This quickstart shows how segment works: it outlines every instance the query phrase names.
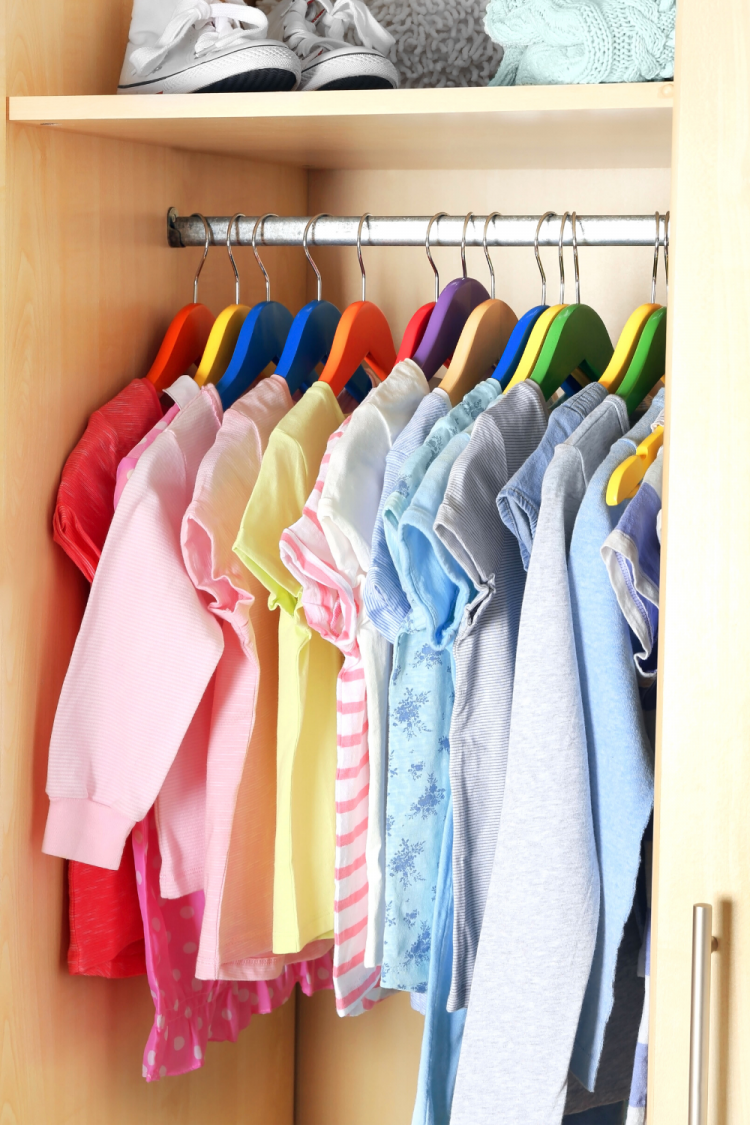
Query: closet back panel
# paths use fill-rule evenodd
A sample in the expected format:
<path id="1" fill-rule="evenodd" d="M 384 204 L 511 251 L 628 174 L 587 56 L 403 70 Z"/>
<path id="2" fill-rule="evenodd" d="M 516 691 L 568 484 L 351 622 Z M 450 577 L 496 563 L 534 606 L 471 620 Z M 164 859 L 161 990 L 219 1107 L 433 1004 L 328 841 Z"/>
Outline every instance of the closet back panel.
<path id="1" fill-rule="evenodd" d="M 64 909 L 64 864 L 40 852 L 48 801 L 44 793 L 48 744 L 56 703 L 86 599 L 87 584 L 51 537 L 51 518 L 61 468 L 84 429 L 88 415 L 134 377 L 144 375 L 173 314 L 192 298 L 192 279 L 201 251 L 173 251 L 166 246 L 165 218 L 168 205 L 222 214 L 238 209 L 303 213 L 307 205 L 305 172 L 189 154 L 152 147 L 12 126 L 8 128 L 5 231 L 0 241 L 5 253 L 6 327 L 2 405 L 3 482 L 0 533 L 2 556 L 2 712 L 0 901 L 2 945 L 0 1000 L 4 1028 L 1 1120 L 26 1125 L 158 1125 L 287 1124 L 293 1115 L 294 1004 L 255 1020 L 235 1044 L 210 1045 L 202 1071 L 149 1086 L 141 1077 L 142 1052 L 154 1013 L 145 976 L 119 982 L 67 975 L 67 924 Z M 279 248 L 266 254 L 276 296 L 296 309 L 305 301 L 304 257 L 298 249 Z M 216 312 L 234 299 L 233 277 L 224 249 L 212 249 L 201 279 L 200 298 Z M 251 304 L 263 298 L 262 278 L 248 248 L 237 253 L 245 299 Z"/>

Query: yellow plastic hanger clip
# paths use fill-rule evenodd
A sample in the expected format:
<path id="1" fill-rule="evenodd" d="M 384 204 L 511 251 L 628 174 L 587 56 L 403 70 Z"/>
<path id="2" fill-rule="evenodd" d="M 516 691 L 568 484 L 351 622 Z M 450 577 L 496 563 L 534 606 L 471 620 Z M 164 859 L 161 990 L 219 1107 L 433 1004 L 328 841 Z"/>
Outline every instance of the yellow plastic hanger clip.
<path id="1" fill-rule="evenodd" d="M 634 455 L 628 458 L 617 467 L 612 474 L 607 486 L 606 501 L 609 506 L 617 506 L 625 500 L 635 496 L 648 468 L 656 459 L 659 449 L 663 446 L 664 428 L 660 425 L 639 444 Z"/>

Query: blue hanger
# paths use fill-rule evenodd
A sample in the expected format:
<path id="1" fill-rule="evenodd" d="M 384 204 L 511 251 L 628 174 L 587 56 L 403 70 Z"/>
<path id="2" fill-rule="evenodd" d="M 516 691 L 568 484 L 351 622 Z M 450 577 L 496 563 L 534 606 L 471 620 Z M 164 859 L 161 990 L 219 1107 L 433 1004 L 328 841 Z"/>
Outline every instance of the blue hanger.
<path id="1" fill-rule="evenodd" d="M 255 236 L 267 217 L 279 217 L 272 213 L 267 213 L 257 219 L 253 230 L 252 241 L 253 252 L 266 283 L 266 300 L 253 307 L 245 318 L 227 369 L 216 385 L 224 409 L 228 408 L 249 389 L 267 365 L 280 359 L 293 320 L 291 312 L 284 305 L 270 300 L 270 280 L 258 253 Z"/>
<path id="2" fill-rule="evenodd" d="M 318 298 L 310 302 L 301 309 L 291 324 L 284 349 L 275 372 L 286 380 L 291 394 L 301 389 L 306 391 L 317 379 L 316 366 L 327 359 L 342 313 L 331 303 Z M 358 401 L 362 400 L 371 388 L 371 382 L 361 365 L 347 384 L 347 389 Z"/>
<path id="3" fill-rule="evenodd" d="M 275 372 L 285 379 L 292 394 L 299 390 L 307 390 L 317 379 L 316 366 L 327 359 L 342 314 L 332 303 L 322 300 L 322 277 L 308 250 L 307 241 L 309 230 L 321 215 L 319 213 L 308 221 L 303 236 L 303 248 L 317 278 L 317 299 L 304 306 L 294 319 Z M 371 381 L 361 365 L 346 385 L 346 389 L 360 402 L 371 389 Z"/>
<path id="4" fill-rule="evenodd" d="M 546 277 L 539 253 L 539 232 L 542 224 L 545 220 L 554 216 L 555 212 L 547 212 L 540 218 L 536 229 L 534 247 L 537 264 L 542 278 L 542 304 L 534 307 L 520 318 L 509 339 L 504 352 L 492 376 L 500 382 L 503 390 L 508 386 L 517 368 L 537 320 L 548 307 L 546 303 Z M 495 216 L 488 216 L 487 222 Z"/>

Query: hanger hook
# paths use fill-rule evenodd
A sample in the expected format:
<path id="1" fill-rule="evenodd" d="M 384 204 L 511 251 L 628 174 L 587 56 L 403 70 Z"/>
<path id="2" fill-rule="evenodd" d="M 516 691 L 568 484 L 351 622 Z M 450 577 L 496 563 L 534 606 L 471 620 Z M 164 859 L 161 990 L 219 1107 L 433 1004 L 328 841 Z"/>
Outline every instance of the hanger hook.
<path id="1" fill-rule="evenodd" d="M 542 263 L 539 251 L 539 235 L 542 224 L 550 218 L 555 217 L 556 213 L 552 211 L 548 211 L 541 216 L 537 224 L 534 242 L 534 248 L 537 265 L 541 276 L 542 284 L 542 305 L 546 305 L 546 275 Z"/>
<path id="2" fill-rule="evenodd" d="M 560 298 L 559 303 L 564 305 L 564 296 L 565 282 L 564 271 L 563 248 L 563 242 L 565 226 L 569 217 L 569 212 L 566 211 L 562 217 L 558 242 L 558 255 L 560 279 Z"/>
<path id="3" fill-rule="evenodd" d="M 430 236 L 432 225 L 442 217 L 447 217 L 447 212 L 440 212 L 433 215 L 428 224 L 425 242 L 425 248 L 429 263 L 433 271 L 435 280 L 435 303 L 438 300 L 440 291 L 439 276 L 438 270 L 432 258 L 430 246 Z"/>
<path id="4" fill-rule="evenodd" d="M 317 278 L 317 301 L 322 300 L 322 280 L 320 272 L 309 251 L 307 242 L 310 229 L 313 228 L 319 218 L 324 217 L 328 217 L 326 213 L 319 213 L 309 219 L 306 225 L 303 235 L 303 248 L 306 256 Z"/>
<path id="5" fill-rule="evenodd" d="M 496 218 L 502 218 L 501 213 L 497 212 L 493 212 L 486 217 L 483 234 L 483 247 L 489 270 L 491 279 L 491 298 L 495 299 L 496 288 L 494 267 L 489 253 L 487 241 L 487 236 L 489 224 Z"/>
<path id="6" fill-rule="evenodd" d="M 469 222 L 473 220 L 473 213 L 469 212 L 465 217 L 463 226 L 461 244 L 461 251 L 462 273 L 463 279 L 467 278 L 466 251 L 466 233 Z"/>
<path id="7" fill-rule="evenodd" d="M 266 301 L 270 303 L 270 282 L 268 274 L 264 265 L 259 255 L 256 245 L 256 239 L 259 225 L 261 229 L 261 238 L 263 238 L 263 228 L 266 219 L 272 217 L 280 217 L 275 213 L 266 213 L 258 218 L 254 226 L 252 237 L 252 247 L 255 258 L 265 280 L 266 292 Z"/>
<path id="8" fill-rule="evenodd" d="M 212 234 L 210 226 L 205 216 L 200 213 L 193 213 L 190 218 L 196 217 L 200 218 L 204 226 L 205 240 L 204 252 L 194 278 L 193 299 L 194 304 L 198 304 L 198 284 L 200 275 L 207 256 L 212 239 Z"/>
<path id="9" fill-rule="evenodd" d="M 652 270 L 651 293 L 651 304 L 655 303 L 660 241 L 660 214 L 657 210 L 654 215 L 655 223 L 654 257 Z M 665 225 L 665 235 L 666 233 L 666 223 Z"/>
<path id="10" fill-rule="evenodd" d="M 576 216 L 575 210 L 571 215 L 572 236 L 574 259 L 574 272 L 576 299 L 576 304 L 580 304 L 580 289 L 579 266 L 578 252 Z"/>
<path id="11" fill-rule="evenodd" d="M 235 304 L 240 305 L 240 280 L 238 271 L 233 254 L 231 244 L 231 233 L 233 225 L 241 218 L 247 217 L 241 213 L 236 213 L 230 221 L 227 227 L 227 247 L 228 253 L 235 277 Z M 239 239 L 239 226 L 238 228 L 238 241 Z"/>
<path id="12" fill-rule="evenodd" d="M 357 235 L 357 254 L 361 273 L 362 285 L 362 301 L 366 301 L 366 274 L 363 261 L 361 249 L 361 235 L 364 222 L 368 220 L 368 237 L 369 235 L 369 220 L 371 217 L 370 213 L 366 213 L 360 217 Z"/>
<path id="13" fill-rule="evenodd" d="M 669 239 L 670 217 L 670 211 L 666 211 L 664 219 L 665 228 L 664 243 L 664 263 L 665 271 L 666 293 L 666 299 L 668 303 L 669 281 Z"/>

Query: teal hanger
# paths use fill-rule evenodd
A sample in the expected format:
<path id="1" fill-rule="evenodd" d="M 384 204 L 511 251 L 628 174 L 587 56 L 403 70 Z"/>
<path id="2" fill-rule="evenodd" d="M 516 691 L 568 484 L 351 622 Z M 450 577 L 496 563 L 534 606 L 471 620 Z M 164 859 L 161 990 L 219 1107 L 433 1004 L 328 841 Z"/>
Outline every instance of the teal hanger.
<path id="1" fill-rule="evenodd" d="M 554 216 L 555 212 L 547 212 L 540 219 L 537 225 L 534 246 L 536 259 L 542 281 L 542 303 L 534 307 L 521 317 L 513 330 L 503 353 L 491 377 L 499 380 L 504 391 L 516 371 L 534 326 L 541 315 L 547 309 L 546 300 L 546 278 L 539 252 L 539 232 L 543 221 Z M 495 295 L 495 277 L 487 246 L 487 230 L 489 222 L 500 214 L 496 212 L 487 217 L 484 230 L 484 248 L 491 274 L 491 296 Z"/>
<path id="2" fill-rule="evenodd" d="M 556 316 L 549 329 L 531 377 L 540 387 L 547 401 L 577 367 L 589 379 L 598 381 L 607 366 L 614 350 L 605 325 L 593 308 L 580 303 L 580 289 L 576 229 L 576 214 L 565 212 L 562 219 L 559 241 L 559 257 L 561 277 L 561 304 L 564 300 L 564 273 L 562 248 L 565 223 L 571 217 L 573 237 L 576 297 L 576 303 L 565 308 Z"/>
<path id="3" fill-rule="evenodd" d="M 257 250 L 256 239 L 259 226 L 262 234 L 263 224 L 268 217 L 279 217 L 273 213 L 267 213 L 257 219 L 253 230 L 252 245 L 254 255 L 265 280 L 266 290 L 266 300 L 254 306 L 245 318 L 232 356 L 226 371 L 217 384 L 216 388 L 225 410 L 248 390 L 268 364 L 280 360 L 293 320 L 291 312 L 283 305 L 270 299 L 270 282 L 268 274 Z"/>
<path id="4" fill-rule="evenodd" d="M 275 372 L 286 380 L 291 393 L 309 388 L 318 378 L 317 365 L 326 361 L 342 314 L 332 303 L 322 300 L 322 280 L 320 272 L 310 254 L 307 243 L 309 230 L 323 214 L 319 214 L 308 220 L 303 237 L 303 248 L 317 278 L 317 299 L 305 305 L 296 316 L 290 327 L 284 348 Z M 346 389 L 358 401 L 362 401 L 372 387 L 367 371 L 360 365 L 346 385 Z"/>

